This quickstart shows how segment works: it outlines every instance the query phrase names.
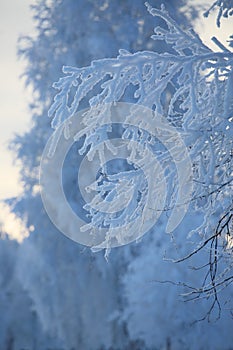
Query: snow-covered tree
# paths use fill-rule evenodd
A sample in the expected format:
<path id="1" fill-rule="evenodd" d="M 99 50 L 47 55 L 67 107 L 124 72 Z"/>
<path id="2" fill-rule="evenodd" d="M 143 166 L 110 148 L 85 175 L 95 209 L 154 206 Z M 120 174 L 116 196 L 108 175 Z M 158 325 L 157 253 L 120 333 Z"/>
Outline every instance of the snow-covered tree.
<path id="1" fill-rule="evenodd" d="M 114 316 L 123 308 L 123 294 L 120 277 L 125 270 L 131 249 L 113 252 L 108 265 L 105 260 L 102 253 L 96 255 L 63 237 L 49 221 L 41 202 L 38 186 L 40 158 L 45 144 L 51 132 L 47 115 L 54 93 L 52 83 L 59 78 L 63 64 L 80 66 L 90 63 L 92 59 L 115 56 L 120 47 L 129 50 L 150 49 L 153 43 L 150 38 L 153 19 L 150 15 L 145 22 L 146 9 L 142 1 L 135 2 L 133 6 L 130 1 L 114 2 L 98 1 L 38 1 L 33 7 L 37 33 L 35 37 L 24 37 L 20 39 L 19 53 L 28 63 L 25 73 L 26 84 L 32 85 L 35 93 L 30 107 L 31 109 L 33 126 L 28 132 L 15 138 L 12 146 L 22 164 L 21 178 L 24 184 L 24 194 L 19 198 L 14 198 L 8 201 L 13 211 L 25 220 L 25 225 L 32 231 L 30 237 L 20 245 L 16 255 L 16 276 L 33 301 L 33 306 L 42 329 L 40 333 L 35 329 L 37 348 L 42 348 L 47 338 L 48 346 L 78 347 L 92 349 L 115 347 L 126 348 L 130 342 L 124 322 L 118 322 L 118 318 Z M 66 169 L 67 179 L 66 191 L 71 198 L 77 199 L 77 195 L 70 184 L 76 181 L 75 164 L 68 164 Z M 12 331 L 15 342 L 19 339 L 17 332 Z M 27 347 L 31 347 L 29 338 Z"/>
<path id="2" fill-rule="evenodd" d="M 37 349 L 48 347 L 87 349 L 203 349 L 230 349 L 232 342 L 230 316 L 224 313 L 220 321 L 213 326 L 206 323 L 189 324 L 208 313 L 214 303 L 208 304 L 203 300 L 199 303 L 178 303 L 177 299 L 181 289 L 185 293 L 189 283 L 193 286 L 194 297 L 203 291 L 197 287 L 202 281 L 202 270 L 190 273 L 186 260 L 180 264 L 162 262 L 163 252 L 169 258 L 180 259 L 189 255 L 192 250 L 210 246 L 209 274 L 205 280 L 204 289 L 210 287 L 210 293 L 216 296 L 214 283 L 226 278 L 228 271 L 216 276 L 216 261 L 225 268 L 231 265 L 231 246 L 225 231 L 230 225 L 222 226 L 231 215 L 232 127 L 231 123 L 232 103 L 231 89 L 232 69 L 232 53 L 220 45 L 222 52 L 212 53 L 192 30 L 186 31 L 173 20 L 162 6 L 161 11 L 147 6 L 152 16 L 146 11 L 143 1 L 83 1 L 68 0 L 51 1 L 41 0 L 33 6 L 37 29 L 36 37 L 21 38 L 20 53 L 28 62 L 25 74 L 26 83 L 33 86 L 35 93 L 31 106 L 33 117 L 33 126 L 25 135 L 16 137 L 13 147 L 22 163 L 22 180 L 24 184 L 24 195 L 8 201 L 13 211 L 25 220 L 27 227 L 34 230 L 26 240 L 17 248 L 14 277 L 24 291 L 26 301 L 31 299 L 34 312 L 34 321 L 28 316 L 26 321 L 35 337 L 28 336 L 28 343 L 21 342 L 21 337 L 11 321 L 4 346 L 13 343 Z M 75 114 L 79 110 L 98 103 L 133 102 L 166 116 L 166 122 L 173 127 L 167 130 L 167 148 L 169 141 L 169 130 L 177 130 L 185 145 L 192 162 L 195 193 L 187 217 L 171 236 L 165 235 L 166 219 L 177 202 L 177 187 L 173 186 L 172 178 L 179 179 L 171 156 L 157 138 L 133 128 L 123 135 L 126 141 L 131 139 L 160 158 L 168 188 L 168 195 L 160 217 L 155 226 L 140 242 L 112 250 L 107 264 L 102 251 L 94 254 L 87 248 L 78 245 L 61 235 L 50 222 L 43 207 L 38 190 L 39 164 L 43 149 L 52 132 L 46 115 L 55 94 L 51 84 L 58 79 L 63 65 L 67 74 L 56 86 L 60 91 L 50 112 L 57 112 L 52 126 L 62 129 L 62 120 Z M 79 144 L 75 144 L 64 163 L 63 178 L 64 191 L 74 210 L 79 214 L 80 193 L 76 191 L 77 181 L 76 167 Z M 175 6 L 176 2 L 170 1 L 164 3 L 179 23 L 187 24 Z M 194 264 L 206 264 L 206 253 L 201 249 L 200 256 L 191 255 Z M 141 180 L 142 189 L 138 204 L 143 205 L 147 192 Z M 87 152 L 94 142 L 87 128 L 86 139 Z M 122 177 L 137 173 L 130 163 Z M 228 300 L 231 294 L 229 289 L 221 298 Z M 215 248 L 216 239 L 219 243 L 221 258 Z M 113 174 L 107 174 L 112 183 L 117 182 Z M 194 244 L 187 240 L 187 234 L 196 229 L 190 239 Z M 172 286 L 158 283 L 166 280 L 173 282 Z M 155 25 L 154 41 L 149 38 Z M 114 170 L 121 166 L 119 162 L 112 166 Z M 224 334 L 224 346 L 218 334 Z M 87 127 L 90 123 L 90 115 L 86 117 Z M 184 284 L 179 287 L 175 285 L 179 280 Z M 136 177 L 130 182 L 135 185 Z M 99 185 L 105 185 L 103 178 Z M 116 128 L 113 133 L 120 134 Z M 66 100 L 67 91 L 71 92 Z M 212 229 L 217 231 L 211 235 Z"/>
<path id="3" fill-rule="evenodd" d="M 78 118 L 83 118 L 85 141 L 81 150 L 82 154 L 90 145 L 87 155 L 93 157 L 93 152 L 100 152 L 100 165 L 104 156 L 103 144 L 109 148 L 105 138 L 104 129 L 99 127 L 110 121 L 105 118 L 111 106 L 120 101 L 125 101 L 126 92 L 128 87 L 134 86 L 133 93 L 134 105 L 126 114 L 123 138 L 130 138 L 144 146 L 140 156 L 135 150 L 135 144 L 130 150 L 128 160 L 137 164 L 143 157 L 147 168 L 149 158 L 151 173 L 158 171 L 145 149 L 150 149 L 158 143 L 155 136 L 162 137 L 147 132 L 154 124 L 167 134 L 165 144 L 177 167 L 178 179 L 174 182 L 174 172 L 166 152 L 160 158 L 160 163 L 164 163 L 168 187 L 172 188 L 168 196 L 167 210 L 174 216 L 168 226 L 174 228 L 185 203 L 191 201 L 190 215 L 199 210 L 203 220 L 198 228 L 194 227 L 200 234 L 200 242 L 197 248 L 183 259 L 190 257 L 210 244 L 208 262 L 209 271 L 203 287 L 193 290 L 190 294 L 213 293 L 217 303 L 217 290 L 232 281 L 233 277 L 231 273 L 232 259 L 232 219 L 233 215 L 232 198 L 232 141 L 233 131 L 232 122 L 233 102 L 232 91 L 233 87 L 232 52 L 226 48 L 214 37 L 213 39 L 221 51 L 213 52 L 203 44 L 197 34 L 192 30 L 182 30 L 170 16 L 163 5 L 159 11 L 147 4 L 149 12 L 154 16 L 162 18 L 168 28 L 157 26 L 152 37 L 156 41 L 165 41 L 164 52 L 144 51 L 132 53 L 122 49 L 118 58 L 93 61 L 91 66 L 82 68 L 64 67 L 63 72 L 68 74 L 53 86 L 59 91 L 49 112 L 54 118 L 52 124 L 56 131 L 51 144 L 52 151 L 56 151 L 56 142 L 63 130 L 67 137 L 71 117 L 75 115 L 83 98 L 89 94 L 91 111 Z M 189 179 L 190 173 L 183 148 L 175 148 L 174 143 L 178 141 L 166 125 L 157 125 L 158 114 L 165 116 L 168 123 L 172 124 L 182 136 L 192 162 L 193 179 Z M 110 220 L 116 223 L 116 218 L 112 215 L 107 219 L 97 211 L 92 216 L 92 227 L 103 225 L 106 221 L 111 223 L 106 238 L 107 241 L 114 230 Z M 148 107 L 156 112 L 149 120 L 141 117 L 137 118 L 137 105 Z M 95 190 L 99 185 L 100 191 L 109 191 L 111 181 L 116 180 L 110 176 L 105 186 L 96 178 Z M 130 221 L 132 213 L 126 207 L 117 219 Z M 126 175 L 136 187 L 137 171 L 131 171 Z M 217 274 L 220 259 L 227 260 L 226 267 Z M 154 197 L 160 198 L 161 185 L 153 188 Z M 189 181 L 193 182 L 193 196 L 187 197 Z M 137 200 L 139 206 L 152 206 L 151 202 Z M 139 131 L 127 126 L 133 124 L 139 126 Z M 176 190 L 171 182 L 175 184 L 183 188 Z M 176 159 L 175 152 L 179 152 L 180 160 Z M 116 186 L 111 186 L 110 193 L 116 190 Z M 128 230 L 136 230 L 132 224 Z M 99 136 L 93 139 L 93 133 Z M 99 83 L 98 89 L 93 89 Z M 143 207 L 140 212 L 146 212 Z M 92 90 L 94 96 L 90 98 Z M 134 196 L 139 194 L 135 191 Z"/>

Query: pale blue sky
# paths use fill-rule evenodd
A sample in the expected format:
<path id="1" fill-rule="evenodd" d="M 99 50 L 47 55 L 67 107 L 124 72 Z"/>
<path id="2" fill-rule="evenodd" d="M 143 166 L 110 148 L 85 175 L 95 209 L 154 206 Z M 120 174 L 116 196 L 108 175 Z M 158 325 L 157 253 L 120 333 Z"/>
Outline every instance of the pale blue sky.
<path id="1" fill-rule="evenodd" d="M 33 27 L 29 10 L 29 3 L 33 2 L 30 0 L 0 0 L 0 37 L 1 51 L 0 58 L 0 74 L 1 78 L 0 89 L 0 107 L 1 117 L 0 140 L 0 162 L 1 166 L 0 173 L 0 199 L 5 197 L 17 195 L 20 189 L 17 183 L 18 171 L 16 167 L 12 163 L 12 156 L 7 150 L 7 144 L 9 139 L 13 136 L 14 132 L 22 132 L 29 124 L 30 115 L 27 109 L 27 102 L 29 99 L 29 93 L 24 92 L 23 83 L 19 77 L 23 70 L 23 63 L 18 61 L 16 55 L 16 44 L 18 36 L 25 33 L 31 33 Z"/>

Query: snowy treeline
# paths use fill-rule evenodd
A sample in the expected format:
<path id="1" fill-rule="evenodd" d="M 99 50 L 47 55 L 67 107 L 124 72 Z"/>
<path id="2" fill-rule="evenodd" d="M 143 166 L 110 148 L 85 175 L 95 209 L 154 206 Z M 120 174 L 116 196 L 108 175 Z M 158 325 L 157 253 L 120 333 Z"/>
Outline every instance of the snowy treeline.
<path id="1" fill-rule="evenodd" d="M 143 1 L 62 0 L 56 1 L 39 0 L 33 8 L 37 32 L 35 37 L 22 37 L 18 53 L 28 62 L 25 74 L 26 83 L 34 87 L 34 96 L 30 106 L 32 117 L 32 127 L 26 134 L 16 136 L 11 146 L 22 163 L 23 196 L 6 201 L 16 215 L 23 219 L 31 235 L 20 244 L 3 236 L 0 242 L 1 282 L 0 348 L 6 350 L 81 349 L 85 350 L 136 349 L 140 350 L 173 349 L 214 349 L 229 350 L 233 347 L 231 306 L 232 287 L 222 288 L 231 281 L 232 247 L 232 169 L 233 53 L 215 39 L 219 46 L 218 52 L 213 52 L 204 45 L 193 30 L 188 30 L 186 2 L 164 1 L 165 7 L 158 2 L 145 6 Z M 157 139 L 152 140 L 152 149 L 161 161 L 168 185 L 167 210 L 163 210 L 155 226 L 138 242 L 112 249 L 106 260 L 106 251 L 95 252 L 70 240 L 58 231 L 50 221 L 42 204 L 38 187 L 40 159 L 47 140 L 52 133 L 48 112 L 53 116 L 58 111 L 52 123 L 54 127 L 59 127 L 64 119 L 96 102 L 131 102 L 149 107 L 163 116 L 182 136 L 192 162 L 193 196 L 184 219 L 172 234 L 165 233 L 171 207 L 176 203 L 177 189 L 173 184 L 178 175 L 170 157 L 160 144 L 156 152 Z M 80 145 L 76 143 L 68 154 L 63 168 L 63 183 L 65 196 L 79 215 L 81 196 L 77 189 L 77 163 L 79 159 L 78 149 Z M 219 9 L 218 24 L 222 15 L 230 14 L 231 2 L 222 1 L 215 4 Z M 149 136 L 131 129 L 129 134 L 138 142 L 147 145 Z M 63 65 L 65 74 L 55 85 L 59 91 L 53 89 L 52 84 L 60 79 Z M 95 141 L 86 134 L 87 148 Z M 113 172 L 121 169 L 121 163 L 113 164 Z M 188 10 L 193 16 L 197 14 L 195 7 Z M 51 107 L 56 92 L 55 105 Z M 203 318 L 203 322 L 194 322 Z"/>

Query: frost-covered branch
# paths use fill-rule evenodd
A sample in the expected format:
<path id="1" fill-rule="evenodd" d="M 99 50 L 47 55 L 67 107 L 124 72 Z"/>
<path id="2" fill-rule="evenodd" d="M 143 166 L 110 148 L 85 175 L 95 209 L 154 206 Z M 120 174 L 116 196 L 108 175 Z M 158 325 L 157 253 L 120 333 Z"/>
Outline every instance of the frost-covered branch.
<path id="1" fill-rule="evenodd" d="M 153 40 L 163 43 L 163 52 L 144 51 L 133 53 L 121 49 L 117 58 L 97 60 L 92 62 L 90 66 L 81 68 L 69 67 L 62 68 L 65 75 L 53 86 L 59 91 L 49 112 L 50 117 L 53 117 L 52 127 L 61 131 L 62 124 L 65 134 L 69 133 L 69 124 L 64 122 L 70 117 L 75 115 L 84 101 L 89 100 L 89 106 L 97 109 L 98 113 L 86 115 L 84 119 L 85 129 L 85 148 L 88 154 L 93 148 L 97 149 L 102 133 L 97 138 L 93 138 L 93 134 L 98 131 L 97 125 L 102 123 L 107 114 L 103 111 L 106 105 L 118 102 L 129 102 L 146 107 L 165 117 L 168 123 L 177 129 L 182 136 L 192 162 L 194 182 L 194 189 L 191 204 L 193 209 L 201 213 L 203 220 L 198 230 L 203 240 L 193 252 L 178 261 L 187 260 L 200 251 L 207 248 L 209 258 L 208 271 L 203 287 L 190 293 L 214 295 L 214 305 L 218 304 L 217 293 L 219 287 L 231 282 L 226 273 L 218 274 L 218 264 L 220 259 L 233 257 L 229 244 L 224 243 L 228 238 L 232 239 L 232 231 L 230 227 L 232 220 L 233 141 L 233 53 L 218 42 L 221 52 L 213 52 L 203 44 L 198 35 L 192 30 L 183 30 L 169 15 L 163 6 L 158 10 L 145 3 L 151 15 L 158 17 L 165 23 L 163 27 L 157 26 L 154 30 Z M 146 134 L 135 135 L 134 140 L 142 142 L 146 148 L 151 142 L 150 135 Z M 220 6 L 222 16 L 231 15 L 231 11 L 225 2 L 218 1 L 213 6 Z M 95 222 L 101 222 L 100 214 L 95 212 Z M 166 180 L 172 188 L 172 177 L 167 176 Z M 56 148 L 56 138 L 52 146 L 52 153 Z M 115 185 L 107 183 L 113 191 Z M 112 121 L 106 119 L 106 124 Z M 131 130 L 133 135 L 136 130 Z"/>

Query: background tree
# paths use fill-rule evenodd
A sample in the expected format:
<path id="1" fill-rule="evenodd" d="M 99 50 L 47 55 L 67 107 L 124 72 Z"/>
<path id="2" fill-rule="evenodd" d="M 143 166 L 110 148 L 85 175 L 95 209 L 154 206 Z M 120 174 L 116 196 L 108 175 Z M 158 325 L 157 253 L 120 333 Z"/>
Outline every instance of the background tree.
<path id="1" fill-rule="evenodd" d="M 12 199 L 8 202 L 14 212 L 25 219 L 27 227 L 34 227 L 34 231 L 16 250 L 14 277 L 32 301 L 35 321 L 31 321 L 30 306 L 25 306 L 27 318 L 24 322 L 32 327 L 26 335 L 27 346 L 38 350 L 46 346 L 55 347 L 93 349 L 107 348 L 126 349 L 151 349 L 171 346 L 175 349 L 195 348 L 193 336 L 198 334 L 198 348 L 212 349 L 223 348 L 218 333 L 224 334 L 224 345 L 226 350 L 232 345 L 231 332 L 231 324 L 226 314 L 214 327 L 207 324 L 190 326 L 190 321 L 195 320 L 206 313 L 205 303 L 195 304 L 177 304 L 178 289 L 152 283 L 151 280 L 165 280 L 185 281 L 188 274 L 186 262 L 183 266 L 168 264 L 166 268 L 161 260 L 165 248 L 169 257 L 173 255 L 174 245 L 170 243 L 170 237 L 164 235 L 165 217 L 161 217 L 156 227 L 140 243 L 113 250 L 107 265 L 102 252 L 95 254 L 72 242 L 58 232 L 49 221 L 43 208 L 38 190 L 38 174 L 40 157 L 51 130 L 47 116 L 48 110 L 55 92 L 52 88 L 52 83 L 58 79 L 63 65 L 67 65 L 80 67 L 89 65 L 93 59 L 116 56 L 119 48 L 132 52 L 140 50 L 155 50 L 163 56 L 165 50 L 175 59 L 180 60 L 173 40 L 171 48 L 165 40 L 185 35 L 183 55 L 189 62 L 196 49 L 196 55 L 214 55 L 203 47 L 194 34 L 185 34 L 176 24 L 172 35 L 162 32 L 161 41 L 155 43 L 149 38 L 155 25 L 167 28 L 164 22 L 163 14 L 155 21 L 146 11 L 142 1 L 131 2 L 77 1 L 38 1 L 34 7 L 34 17 L 37 24 L 37 34 L 35 38 L 22 38 L 20 45 L 20 54 L 27 60 L 28 64 L 25 74 L 27 84 L 32 85 L 35 93 L 31 106 L 33 125 L 30 131 L 21 136 L 17 136 L 13 144 L 18 159 L 22 161 L 22 180 L 24 184 L 24 195 L 20 198 Z M 173 95 L 182 97 L 174 106 L 181 111 L 175 118 L 176 123 L 190 121 L 186 107 L 180 104 L 191 95 L 181 90 L 176 77 L 171 80 L 174 85 Z M 65 171 L 69 177 L 64 185 L 71 201 L 77 201 L 77 195 L 70 184 L 75 183 L 75 163 L 70 163 Z M 190 245 L 186 242 L 187 228 L 184 222 L 176 239 L 178 252 L 183 257 L 190 251 Z M 10 321 L 9 326 L 9 336 L 3 338 L 3 349 L 13 338 L 15 343 L 24 346 L 19 333 Z M 228 54 L 215 55 L 214 64 L 221 64 L 221 70 L 226 68 L 224 79 L 228 80 Z M 185 24 L 184 18 L 173 9 L 173 2 L 167 3 L 177 20 Z M 216 76 L 206 93 L 214 90 L 216 82 L 222 81 Z M 208 112 L 205 118 L 199 120 L 198 128 L 209 121 Z M 202 89 L 199 66 L 195 66 L 198 82 Z M 191 277 L 194 287 L 200 277 L 198 273 Z M 128 53 L 125 58 L 126 66 L 133 56 Z M 199 109 L 205 96 L 203 92 L 199 98 Z M 209 175 L 206 162 L 203 167 L 205 176 Z M 83 108 L 89 104 L 86 98 L 79 107 Z M 209 156 L 209 150 L 203 149 L 203 155 Z M 191 139 L 188 145 L 198 147 L 198 141 L 194 146 Z M 196 167 L 198 173 L 201 160 L 198 160 Z M 199 242 L 199 238 L 194 235 L 191 239 Z M 207 203 L 210 192 L 205 192 Z M 169 117 L 174 118 L 175 108 Z M 187 70 L 187 74 L 193 74 L 192 69 Z M 210 113 L 214 107 L 209 103 Z M 194 219 L 200 221 L 202 214 Z M 221 181 L 225 177 L 220 171 Z M 195 190 L 203 194 L 198 186 Z M 150 58 L 148 52 L 144 59 Z M 189 91 L 193 87 L 190 81 Z M 216 116 L 222 115 L 220 110 Z M 222 160 L 218 160 L 217 168 Z M 169 92 L 173 89 L 170 85 Z"/>

